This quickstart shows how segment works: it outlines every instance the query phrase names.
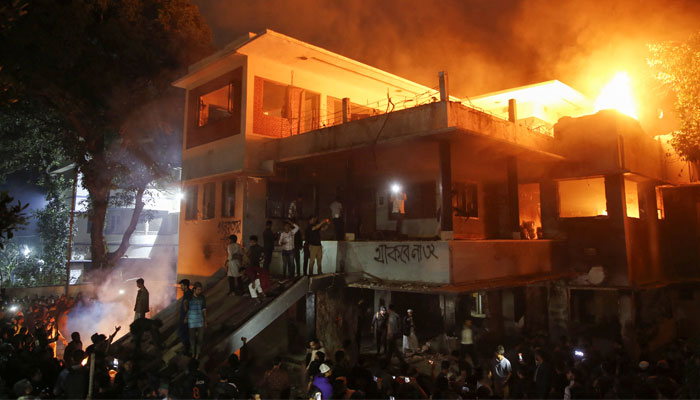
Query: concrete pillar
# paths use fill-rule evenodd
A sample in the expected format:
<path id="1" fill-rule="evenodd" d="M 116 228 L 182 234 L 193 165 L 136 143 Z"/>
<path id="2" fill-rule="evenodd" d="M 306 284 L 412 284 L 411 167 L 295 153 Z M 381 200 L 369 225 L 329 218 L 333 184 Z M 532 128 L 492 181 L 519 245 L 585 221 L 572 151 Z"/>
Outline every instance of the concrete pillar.
<path id="1" fill-rule="evenodd" d="M 316 336 L 316 294 L 312 292 L 306 294 L 306 317 L 307 335 L 307 339 L 310 339 Z"/>
<path id="2" fill-rule="evenodd" d="M 636 310 L 634 293 L 630 291 L 620 291 L 618 305 L 620 327 L 623 344 L 628 353 L 636 357 L 639 355 L 639 349 L 636 337 Z"/>
<path id="3" fill-rule="evenodd" d="M 549 287 L 548 303 L 549 325 L 549 334 L 551 338 L 558 338 L 559 336 L 568 332 L 569 318 L 569 294 L 567 288 L 563 285 L 556 283 L 552 283 Z"/>
<path id="4" fill-rule="evenodd" d="M 348 98 L 343 98 L 342 101 L 342 122 L 345 123 L 349 122 L 350 118 L 350 99 Z"/>
<path id="5" fill-rule="evenodd" d="M 379 310 L 380 305 L 384 305 L 388 310 L 388 307 L 391 303 L 391 291 L 379 290 L 374 290 L 374 312 Z"/>
<path id="6" fill-rule="evenodd" d="M 503 322 L 504 331 L 507 333 L 511 333 L 515 331 L 515 303 L 514 294 L 511 289 L 502 289 L 501 292 L 501 306 Z"/>
<path id="7" fill-rule="evenodd" d="M 451 143 L 448 141 L 443 141 L 439 143 L 439 156 L 440 184 L 441 206 L 441 215 L 440 217 L 441 231 L 443 235 L 452 236 L 453 228 L 452 188 L 451 163 Z"/>
<path id="8" fill-rule="evenodd" d="M 509 116 L 508 120 L 511 122 L 516 122 L 517 118 L 517 108 L 516 99 L 509 99 L 508 104 L 508 110 Z"/>
<path id="9" fill-rule="evenodd" d="M 488 302 L 488 307 L 486 324 L 488 329 L 497 337 L 502 337 L 504 332 L 503 321 L 503 312 L 501 291 L 497 290 L 486 291 Z"/>
<path id="10" fill-rule="evenodd" d="M 543 234 L 545 239 L 554 239 L 559 237 L 558 217 L 557 213 L 558 207 L 558 192 L 557 183 L 552 180 L 547 180 L 540 183 L 540 192 L 541 218 Z"/>
<path id="11" fill-rule="evenodd" d="M 514 239 L 519 239 L 520 237 L 519 200 L 518 197 L 518 179 L 517 158 L 514 156 L 509 156 L 507 160 L 507 180 L 508 196 L 509 228 L 512 233 Z"/>
<path id="12" fill-rule="evenodd" d="M 446 72 L 444 71 L 440 71 L 439 74 L 439 79 L 440 97 L 440 101 L 449 101 L 449 90 L 448 77 Z"/>
<path id="13" fill-rule="evenodd" d="M 445 332 L 449 335 L 453 335 L 456 331 L 456 317 L 457 295 L 439 295 L 439 301 L 441 309 L 441 313 L 443 318 Z"/>
<path id="14" fill-rule="evenodd" d="M 525 329 L 529 332 L 537 332 L 547 329 L 547 311 L 546 288 L 539 286 L 534 286 L 530 285 L 525 288 L 526 305 L 525 318 Z"/>

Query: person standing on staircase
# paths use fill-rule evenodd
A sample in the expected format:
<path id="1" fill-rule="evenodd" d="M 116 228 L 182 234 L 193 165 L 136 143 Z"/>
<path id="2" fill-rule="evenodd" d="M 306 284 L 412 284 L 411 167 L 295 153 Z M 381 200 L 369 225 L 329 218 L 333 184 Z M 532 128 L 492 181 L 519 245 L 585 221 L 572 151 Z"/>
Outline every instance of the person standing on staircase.
<path id="1" fill-rule="evenodd" d="M 144 278 L 139 278 L 136 282 L 138 289 L 134 310 L 135 314 L 135 320 L 142 318 L 146 318 L 146 315 L 149 311 L 149 293 L 145 286 Z"/>
<path id="2" fill-rule="evenodd" d="M 182 343 L 184 352 L 185 354 L 189 354 L 190 350 L 189 329 L 186 321 L 187 312 L 185 308 L 186 302 L 190 300 L 193 294 L 190 288 L 190 281 L 187 279 L 182 279 L 179 283 L 181 289 L 183 293 L 180 303 L 178 321 L 178 329 L 177 333 Z"/>
<path id="3" fill-rule="evenodd" d="M 185 321 L 188 325 L 189 329 L 189 336 L 191 344 L 191 354 L 193 358 L 197 359 L 200 357 L 203 344 L 204 335 L 204 331 L 207 326 L 207 322 L 206 301 L 205 297 L 202 293 L 203 289 L 201 282 L 194 282 L 194 294 L 186 303 L 187 316 Z"/>
<path id="4" fill-rule="evenodd" d="M 237 243 L 237 235 L 229 235 L 229 243 L 227 247 L 227 264 L 226 262 L 229 287 L 228 296 L 232 293 L 238 294 L 237 293 L 240 283 L 242 261 L 243 257 L 243 250 L 241 245 Z"/>

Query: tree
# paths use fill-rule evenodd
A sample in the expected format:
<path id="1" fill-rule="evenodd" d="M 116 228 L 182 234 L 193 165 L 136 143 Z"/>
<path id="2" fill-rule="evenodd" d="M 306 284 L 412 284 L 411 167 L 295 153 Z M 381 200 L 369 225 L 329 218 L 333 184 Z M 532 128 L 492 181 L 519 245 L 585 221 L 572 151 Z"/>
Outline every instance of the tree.
<path id="1" fill-rule="evenodd" d="M 27 223 L 24 211 L 29 204 L 22 205 L 19 201 L 13 205 L 14 198 L 10 196 L 5 190 L 0 193 L 0 250 L 4 250 L 5 242 L 11 239 L 18 228 Z"/>
<path id="2" fill-rule="evenodd" d="M 144 205 L 143 199 L 149 183 L 168 175 L 174 159 L 163 156 L 163 146 L 171 147 L 181 129 L 181 106 L 163 108 L 176 94 L 170 83 L 183 72 L 183 68 L 211 51 L 211 33 L 195 5 L 185 0 L 35 0 L 28 5 L 26 15 L 17 21 L 8 33 L 0 59 L 4 81 L 9 82 L 5 97 L 26 99 L 37 106 L 35 113 L 53 113 L 63 125 L 58 140 L 65 157 L 75 163 L 83 177 L 82 184 L 89 194 L 88 218 L 93 227 L 91 231 L 91 256 L 93 267 L 101 268 L 113 265 L 126 251 Z M 134 212 L 121 244 L 114 252 L 107 252 L 103 232 L 107 208 L 115 200 L 112 195 L 117 188 L 122 195 L 118 200 L 133 200 Z"/>
<path id="3" fill-rule="evenodd" d="M 680 119 L 680 129 L 673 133 L 671 142 L 676 152 L 687 161 L 695 162 L 700 161 L 700 33 L 696 33 L 684 42 L 666 42 L 649 45 L 650 55 L 648 63 L 654 73 L 657 80 L 661 82 L 665 89 L 671 92 L 675 96 L 674 107 Z"/>

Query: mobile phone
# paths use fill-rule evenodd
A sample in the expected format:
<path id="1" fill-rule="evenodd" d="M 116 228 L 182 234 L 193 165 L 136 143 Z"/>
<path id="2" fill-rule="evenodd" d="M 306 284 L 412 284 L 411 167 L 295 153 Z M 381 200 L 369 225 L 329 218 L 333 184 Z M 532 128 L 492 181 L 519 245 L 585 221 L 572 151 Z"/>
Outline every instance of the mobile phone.
<path id="1" fill-rule="evenodd" d="M 404 377 L 404 382 L 406 383 L 410 383 L 410 377 Z"/>
<path id="2" fill-rule="evenodd" d="M 522 353 L 518 353 L 520 363 L 521 361 L 522 363 L 523 359 Z"/>
<path id="3" fill-rule="evenodd" d="M 390 400 L 395 400 L 395 397 L 394 396 L 390 396 L 389 399 Z"/>
<path id="4" fill-rule="evenodd" d="M 315 395 L 315 400 L 321 400 L 322 396 L 321 398 L 322 395 L 321 392 L 316 392 Z"/>
<path id="5" fill-rule="evenodd" d="M 375 382 L 377 382 L 378 378 L 377 376 L 373 376 L 374 383 Z"/>
<path id="6" fill-rule="evenodd" d="M 580 350 L 574 350 L 574 354 L 576 357 L 583 358 L 584 356 L 584 352 Z"/>

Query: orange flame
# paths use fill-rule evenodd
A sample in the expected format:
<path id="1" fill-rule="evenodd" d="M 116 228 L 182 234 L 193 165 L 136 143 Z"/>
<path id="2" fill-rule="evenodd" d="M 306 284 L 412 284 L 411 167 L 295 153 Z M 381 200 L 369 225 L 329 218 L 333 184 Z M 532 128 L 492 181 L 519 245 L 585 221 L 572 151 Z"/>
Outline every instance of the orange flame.
<path id="1" fill-rule="evenodd" d="M 626 72 L 618 72 L 611 81 L 604 86 L 595 102 L 595 112 L 606 109 L 614 109 L 633 118 L 637 119 L 637 106 L 633 96 L 630 84 L 630 78 Z"/>

